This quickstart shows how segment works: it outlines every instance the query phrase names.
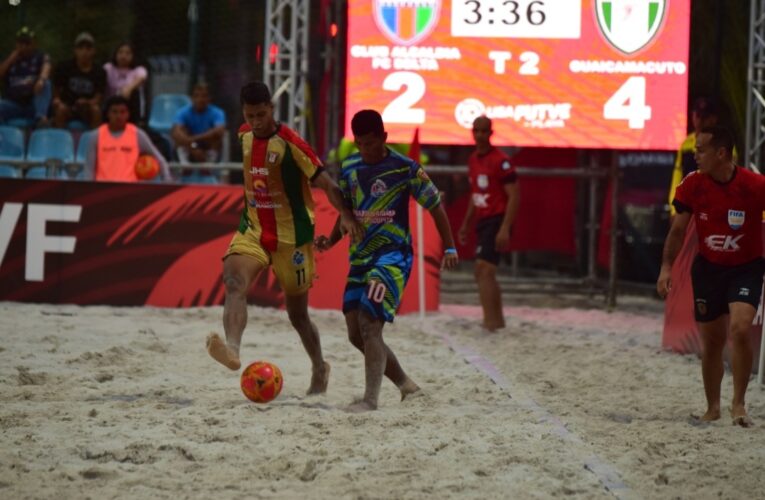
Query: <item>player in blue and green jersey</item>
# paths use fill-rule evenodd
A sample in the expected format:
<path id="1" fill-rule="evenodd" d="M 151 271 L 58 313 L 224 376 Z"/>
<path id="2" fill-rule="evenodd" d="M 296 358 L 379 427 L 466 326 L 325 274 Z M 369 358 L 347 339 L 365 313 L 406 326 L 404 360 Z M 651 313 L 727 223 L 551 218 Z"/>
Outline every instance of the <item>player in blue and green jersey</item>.
<path id="1" fill-rule="evenodd" d="M 365 355 L 366 387 L 364 399 L 348 407 L 352 411 L 376 410 L 383 373 L 401 390 L 402 399 L 420 389 L 405 373 L 393 352 L 383 341 L 382 332 L 385 322 L 393 321 L 411 270 L 413 254 L 409 224 L 409 200 L 411 196 L 432 215 L 438 231 L 446 248 L 441 268 L 452 269 L 459 262 L 446 213 L 441 205 L 438 190 L 418 163 L 386 147 L 387 137 L 380 114 L 373 110 L 361 110 L 353 117 L 351 126 L 359 153 L 351 156 L 343 163 L 339 184 L 346 202 L 364 229 L 364 238 L 350 245 L 350 268 L 344 296 L 343 310 L 351 343 Z M 320 250 L 331 248 L 341 237 L 340 227 L 337 223 L 330 236 L 317 237 L 316 246 Z"/>

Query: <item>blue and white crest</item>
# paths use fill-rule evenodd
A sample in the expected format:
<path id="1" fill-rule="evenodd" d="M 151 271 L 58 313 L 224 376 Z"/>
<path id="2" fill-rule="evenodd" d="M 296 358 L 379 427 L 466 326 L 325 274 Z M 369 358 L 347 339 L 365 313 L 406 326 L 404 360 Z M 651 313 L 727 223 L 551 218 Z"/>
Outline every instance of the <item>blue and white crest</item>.
<path id="1" fill-rule="evenodd" d="M 427 37 L 438 23 L 441 5 L 441 0 L 374 0 L 374 11 L 375 21 L 381 32 L 393 43 L 399 45 L 411 45 Z"/>
<path id="2" fill-rule="evenodd" d="M 740 229 L 743 225 L 745 221 L 745 212 L 736 210 L 728 210 L 728 223 L 731 229 L 736 230 Z"/>
<path id="3" fill-rule="evenodd" d="M 292 261 L 295 266 L 299 266 L 302 265 L 305 260 L 305 256 L 304 255 L 301 251 L 297 250 L 295 250 L 292 257 Z"/>
<path id="4" fill-rule="evenodd" d="M 669 0 L 597 0 L 596 7 L 596 15 L 599 28 L 609 44 L 624 54 L 633 54 L 648 45 L 661 30 L 666 13 Z"/>

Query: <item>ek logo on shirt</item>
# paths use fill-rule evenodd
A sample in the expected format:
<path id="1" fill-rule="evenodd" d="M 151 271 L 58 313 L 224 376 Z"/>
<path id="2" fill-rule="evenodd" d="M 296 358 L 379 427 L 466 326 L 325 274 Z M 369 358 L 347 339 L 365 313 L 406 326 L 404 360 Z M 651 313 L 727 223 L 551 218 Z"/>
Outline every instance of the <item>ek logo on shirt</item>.
<path id="1" fill-rule="evenodd" d="M 489 194 L 473 193 L 473 202 L 475 207 L 480 208 L 488 208 L 488 202 Z"/>
<path id="2" fill-rule="evenodd" d="M 713 251 L 726 252 L 734 252 L 740 250 L 738 243 L 744 235 L 739 235 L 735 237 L 728 235 L 711 235 L 704 239 L 706 245 Z"/>
<path id="3" fill-rule="evenodd" d="M 734 230 L 740 229 L 743 225 L 745 220 L 745 212 L 736 210 L 728 210 L 728 223 L 730 227 Z"/>

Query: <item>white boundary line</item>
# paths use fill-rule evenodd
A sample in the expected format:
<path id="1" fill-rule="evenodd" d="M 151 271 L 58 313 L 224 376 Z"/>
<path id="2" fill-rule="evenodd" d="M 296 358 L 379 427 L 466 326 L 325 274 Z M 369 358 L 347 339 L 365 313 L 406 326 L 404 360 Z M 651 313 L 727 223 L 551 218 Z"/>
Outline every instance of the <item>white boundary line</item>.
<path id="1" fill-rule="evenodd" d="M 510 383 L 491 361 L 470 348 L 459 344 L 448 334 L 435 331 L 431 327 L 421 323 L 420 327 L 423 332 L 431 336 L 439 338 L 454 352 L 460 356 L 478 371 L 484 374 L 494 382 L 507 396 L 515 401 L 524 409 L 537 415 L 540 421 L 551 425 L 555 434 L 570 443 L 588 449 L 589 447 L 582 439 L 567 429 L 565 425 L 554 415 L 531 398 L 523 395 L 518 390 L 515 397 L 511 394 Z M 620 499 L 624 498 L 631 492 L 614 466 L 604 461 L 593 453 L 583 460 L 583 467 L 595 475 L 608 492 Z"/>

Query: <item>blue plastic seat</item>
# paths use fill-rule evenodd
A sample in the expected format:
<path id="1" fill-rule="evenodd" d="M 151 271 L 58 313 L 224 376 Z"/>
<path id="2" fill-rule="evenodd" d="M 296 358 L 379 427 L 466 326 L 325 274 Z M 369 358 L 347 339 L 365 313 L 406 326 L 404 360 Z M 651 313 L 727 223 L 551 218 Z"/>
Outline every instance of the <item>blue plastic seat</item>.
<path id="1" fill-rule="evenodd" d="M 97 138 L 98 129 L 95 129 L 84 132 L 80 137 L 78 142 L 76 151 L 75 160 L 78 163 L 84 163 L 86 159 L 88 150 L 90 148 L 91 142 Z"/>
<path id="2" fill-rule="evenodd" d="M 169 133 L 172 128 L 175 116 L 180 108 L 191 104 L 191 100 L 189 96 L 182 94 L 159 94 L 153 98 L 151 108 L 149 119 L 149 128 L 161 133 Z"/>
<path id="3" fill-rule="evenodd" d="M 22 130 L 16 127 L 4 125 L 0 127 L 0 159 L 24 160 L 24 134 Z"/>
<path id="4" fill-rule="evenodd" d="M 19 178 L 19 170 L 11 165 L 0 165 L 0 178 Z"/>
<path id="5" fill-rule="evenodd" d="M 16 127 L 24 129 L 27 129 L 32 127 L 34 123 L 33 120 L 26 118 L 13 118 L 6 122 L 8 126 Z"/>
<path id="6" fill-rule="evenodd" d="M 193 173 L 193 174 L 181 176 L 181 182 L 188 184 L 219 184 L 220 182 L 218 176 L 214 175 L 202 175 L 197 173 Z"/>
<path id="7" fill-rule="evenodd" d="M 47 179 L 47 168 L 43 166 L 34 166 L 36 167 L 31 167 L 26 170 L 24 177 L 31 179 Z"/>
<path id="8" fill-rule="evenodd" d="M 88 125 L 86 123 L 79 120 L 73 120 L 67 123 L 67 128 L 71 131 L 83 131 L 88 129 Z"/>
<path id="9" fill-rule="evenodd" d="M 57 129 L 39 129 L 32 132 L 29 141 L 27 153 L 27 161 L 43 164 L 48 160 L 54 159 L 67 163 L 73 162 L 75 157 L 73 139 L 69 131 Z M 26 177 L 30 177 L 28 171 Z"/>

